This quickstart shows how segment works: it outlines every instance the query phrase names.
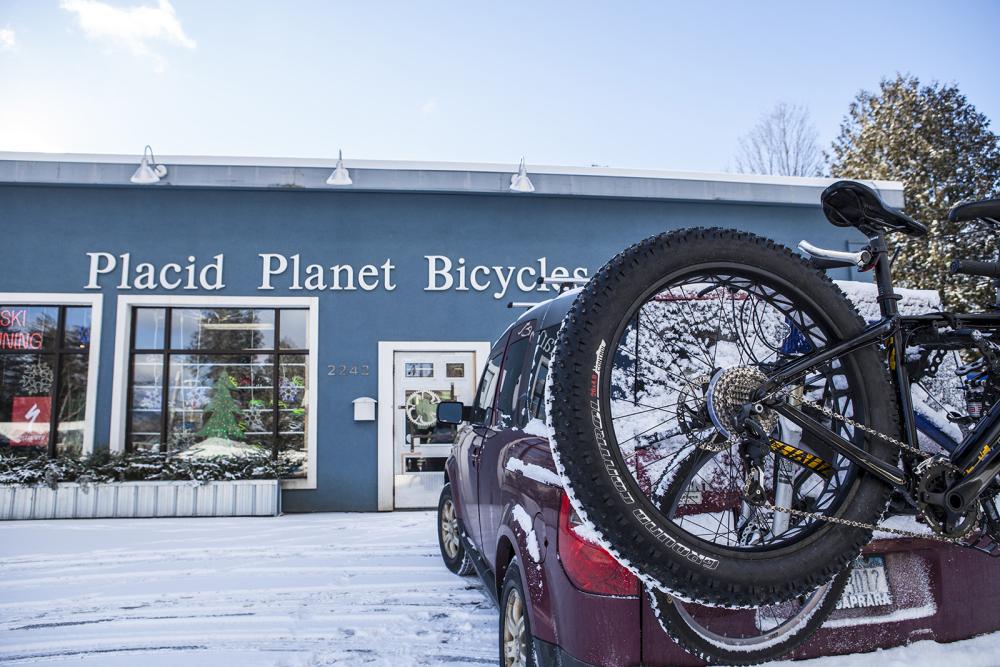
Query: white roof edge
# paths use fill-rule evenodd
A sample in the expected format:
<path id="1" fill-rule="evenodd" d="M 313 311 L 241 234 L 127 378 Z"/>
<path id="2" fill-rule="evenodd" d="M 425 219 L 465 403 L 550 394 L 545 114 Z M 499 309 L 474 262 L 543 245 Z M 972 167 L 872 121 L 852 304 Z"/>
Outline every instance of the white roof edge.
<path id="1" fill-rule="evenodd" d="M 840 179 L 821 177 L 778 176 L 720 172 L 699 172 L 672 170 L 546 165 L 527 164 L 528 176 L 540 174 L 696 181 L 756 185 L 824 187 Z M 156 161 L 169 167 L 173 165 L 240 167 L 318 168 L 334 169 L 336 158 L 285 158 L 261 157 L 156 155 Z M 349 169 L 498 173 L 515 173 L 518 163 L 487 163 L 375 160 L 344 158 L 344 164 Z M 15 152 L 0 151 L 0 161 L 33 162 L 56 162 L 72 164 L 116 164 L 138 165 L 142 154 L 94 154 Z M 865 179 L 881 191 L 904 191 L 902 182 Z"/>

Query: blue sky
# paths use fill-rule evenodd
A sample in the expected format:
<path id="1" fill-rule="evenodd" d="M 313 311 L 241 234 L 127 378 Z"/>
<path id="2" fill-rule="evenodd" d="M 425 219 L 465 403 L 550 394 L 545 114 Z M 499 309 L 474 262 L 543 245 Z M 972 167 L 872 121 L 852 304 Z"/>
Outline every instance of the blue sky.
<path id="1" fill-rule="evenodd" d="M 268 2 L 213 0 L 0 0 L 0 150 L 139 153 L 147 142 L 160 154 L 185 154 L 329 157 L 342 147 L 347 158 L 515 162 L 523 153 L 533 163 L 718 171 L 732 165 L 738 138 L 779 100 L 808 106 L 824 147 L 831 141 L 854 93 L 900 71 L 958 84 L 969 100 L 1000 127 L 1000 71 L 995 54 L 1000 2 L 642 2 Z"/>

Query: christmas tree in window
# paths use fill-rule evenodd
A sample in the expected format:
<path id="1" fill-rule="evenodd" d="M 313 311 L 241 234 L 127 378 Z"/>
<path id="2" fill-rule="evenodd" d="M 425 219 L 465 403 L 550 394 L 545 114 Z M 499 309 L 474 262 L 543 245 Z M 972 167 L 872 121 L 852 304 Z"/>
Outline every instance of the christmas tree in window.
<path id="1" fill-rule="evenodd" d="M 238 404 L 231 394 L 232 381 L 227 373 L 223 372 L 216 381 L 213 390 L 212 396 L 204 410 L 210 416 L 198 434 L 207 438 L 217 437 L 232 440 L 241 440 L 243 436 L 243 430 L 237 418 L 242 413 Z"/>

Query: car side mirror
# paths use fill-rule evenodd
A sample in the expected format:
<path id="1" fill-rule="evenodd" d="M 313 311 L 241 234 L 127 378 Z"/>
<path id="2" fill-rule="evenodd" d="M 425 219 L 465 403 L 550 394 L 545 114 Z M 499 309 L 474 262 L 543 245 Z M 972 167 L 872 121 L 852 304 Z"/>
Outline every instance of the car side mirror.
<path id="1" fill-rule="evenodd" d="M 437 404 L 437 422 L 448 425 L 457 425 L 465 421 L 469 410 L 463 403 L 455 401 L 443 401 Z"/>

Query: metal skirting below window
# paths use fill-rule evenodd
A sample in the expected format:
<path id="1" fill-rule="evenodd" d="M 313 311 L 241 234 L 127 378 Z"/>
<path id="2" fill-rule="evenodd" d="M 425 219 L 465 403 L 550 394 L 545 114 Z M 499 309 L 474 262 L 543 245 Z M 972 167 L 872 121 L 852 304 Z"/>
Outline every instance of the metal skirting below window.
<path id="1" fill-rule="evenodd" d="M 60 483 L 54 489 L 47 486 L 0 486 L 0 520 L 54 519 L 65 518 L 112 518 L 274 516 L 280 514 L 280 484 L 278 480 L 240 480 L 211 482 L 201 484 L 183 481 L 128 482 L 84 485 L 73 483 Z"/>

